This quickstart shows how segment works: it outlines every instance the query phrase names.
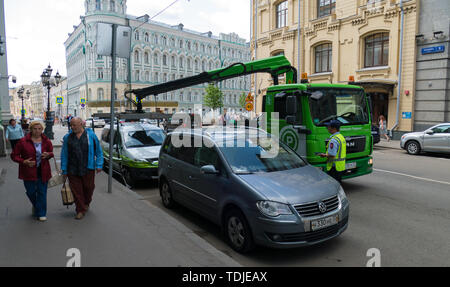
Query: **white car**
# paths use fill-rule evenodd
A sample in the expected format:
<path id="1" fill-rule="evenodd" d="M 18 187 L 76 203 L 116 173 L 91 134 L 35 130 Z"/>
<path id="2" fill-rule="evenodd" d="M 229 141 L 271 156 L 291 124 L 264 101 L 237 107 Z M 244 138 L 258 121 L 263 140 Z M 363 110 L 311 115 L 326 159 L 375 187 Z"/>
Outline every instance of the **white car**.
<path id="1" fill-rule="evenodd" d="M 92 121 L 94 125 L 94 127 L 99 127 L 103 128 L 105 125 L 106 124 L 104 120 L 99 118 L 90 118 L 86 119 L 86 127 L 92 127 Z"/>
<path id="2" fill-rule="evenodd" d="M 404 134 L 401 138 L 400 144 L 401 148 L 406 150 L 409 154 L 418 155 L 421 151 L 428 152 L 450 153 L 450 123 L 443 123 L 432 127 L 422 132 L 416 132 Z"/>

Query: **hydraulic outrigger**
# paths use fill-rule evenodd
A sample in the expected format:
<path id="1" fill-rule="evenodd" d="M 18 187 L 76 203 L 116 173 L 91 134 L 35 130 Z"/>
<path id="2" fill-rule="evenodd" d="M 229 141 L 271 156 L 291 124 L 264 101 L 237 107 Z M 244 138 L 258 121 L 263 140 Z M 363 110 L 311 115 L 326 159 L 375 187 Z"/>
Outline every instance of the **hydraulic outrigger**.
<path id="1" fill-rule="evenodd" d="M 257 73 L 269 73 L 273 79 L 274 85 L 278 85 L 278 76 L 282 74 L 286 74 L 286 83 L 296 83 L 297 75 L 297 71 L 283 55 L 282 55 L 246 63 L 235 63 L 227 67 L 206 72 L 203 72 L 197 75 L 176 80 L 140 89 L 134 89 L 125 92 L 125 97 L 135 105 L 138 113 L 142 113 L 142 101 L 145 97 L 153 95 L 154 96 L 164 93 L 209 82 L 217 82 L 241 76 Z M 129 94 L 134 94 L 136 97 L 136 101 L 127 96 Z"/>

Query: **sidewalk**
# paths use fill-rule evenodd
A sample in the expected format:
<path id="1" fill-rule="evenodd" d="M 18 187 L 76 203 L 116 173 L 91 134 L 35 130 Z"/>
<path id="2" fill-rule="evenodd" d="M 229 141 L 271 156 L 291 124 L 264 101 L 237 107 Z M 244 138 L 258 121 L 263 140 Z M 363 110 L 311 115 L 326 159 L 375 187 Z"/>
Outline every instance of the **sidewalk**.
<path id="1" fill-rule="evenodd" d="M 122 266 L 213 267 L 239 267 L 238 263 L 212 246 L 183 225 L 136 194 L 113 180 L 113 194 L 107 194 L 107 175 L 103 173 L 96 176 L 96 188 L 90 210 L 84 219 L 79 221 L 74 219 L 75 213 L 73 205 L 67 209 L 62 204 L 59 186 L 48 190 L 48 222 L 40 222 L 31 217 L 31 205 L 26 197 L 23 182 L 17 178 L 18 166 L 8 158 L 0 158 L 0 266 L 48 266 L 65 267 L 70 258 L 66 254 L 69 248 L 78 248 L 81 253 L 81 266 Z"/>
<path id="2" fill-rule="evenodd" d="M 384 139 L 380 139 L 382 140 L 378 143 L 374 145 L 374 148 L 382 148 L 395 149 L 402 150 L 400 146 L 400 141 L 398 140 L 392 140 L 388 142 L 388 141 Z"/>

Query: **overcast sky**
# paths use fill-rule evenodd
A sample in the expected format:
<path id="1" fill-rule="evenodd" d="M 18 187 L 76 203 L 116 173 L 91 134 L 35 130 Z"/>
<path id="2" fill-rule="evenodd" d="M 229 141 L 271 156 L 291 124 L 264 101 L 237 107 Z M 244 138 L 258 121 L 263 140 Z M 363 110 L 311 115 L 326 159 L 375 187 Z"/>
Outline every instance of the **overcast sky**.
<path id="1" fill-rule="evenodd" d="M 17 83 L 9 87 L 29 84 L 34 81 L 38 81 L 43 70 L 50 63 L 54 71 L 53 76 L 58 69 L 61 75 L 66 76 L 65 55 L 64 43 L 69 33 L 73 31 L 73 26 L 80 23 L 80 16 L 85 14 L 84 0 L 5 0 L 5 14 L 8 61 L 8 73 L 17 77 Z M 153 20 L 173 25 L 183 23 L 186 29 L 202 32 L 212 31 L 217 36 L 221 33 L 227 33 L 234 32 L 248 41 L 250 32 L 250 1 L 242 0 L 180 0 Z M 175 0 L 127 0 L 127 13 L 138 17 L 147 13 L 151 18 Z"/>

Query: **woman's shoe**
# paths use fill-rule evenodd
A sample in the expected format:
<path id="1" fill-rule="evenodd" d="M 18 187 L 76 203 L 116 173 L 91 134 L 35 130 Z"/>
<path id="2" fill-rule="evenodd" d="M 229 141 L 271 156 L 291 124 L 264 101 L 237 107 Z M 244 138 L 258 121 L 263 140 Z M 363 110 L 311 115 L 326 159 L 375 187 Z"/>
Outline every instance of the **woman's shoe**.
<path id="1" fill-rule="evenodd" d="M 47 221 L 47 217 L 39 217 L 38 220 L 42 222 Z"/>
<path id="2" fill-rule="evenodd" d="M 76 216 L 75 219 L 80 220 L 84 217 L 84 214 L 80 212 L 79 214 L 78 212 Z"/>

